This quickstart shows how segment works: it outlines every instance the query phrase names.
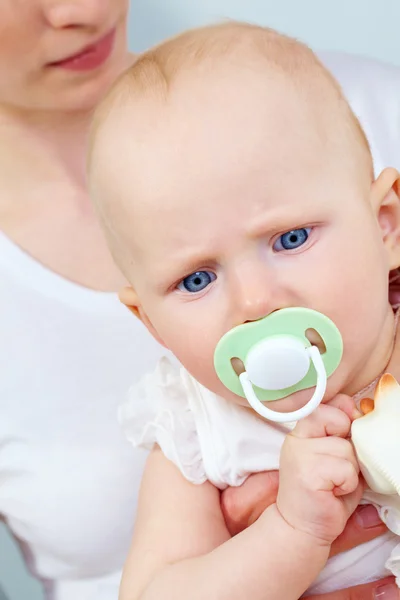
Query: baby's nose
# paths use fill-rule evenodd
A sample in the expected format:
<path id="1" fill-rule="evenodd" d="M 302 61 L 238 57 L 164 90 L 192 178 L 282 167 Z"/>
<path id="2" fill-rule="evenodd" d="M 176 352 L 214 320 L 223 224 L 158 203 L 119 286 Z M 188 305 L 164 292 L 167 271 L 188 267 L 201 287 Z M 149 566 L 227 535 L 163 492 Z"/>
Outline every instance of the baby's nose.
<path id="1" fill-rule="evenodd" d="M 244 276 L 238 278 L 235 288 L 232 292 L 235 316 L 234 317 L 235 325 L 251 321 L 256 321 L 266 316 L 281 307 L 277 305 L 277 296 L 274 292 L 272 283 L 268 278 L 265 273 L 248 273 Z"/>

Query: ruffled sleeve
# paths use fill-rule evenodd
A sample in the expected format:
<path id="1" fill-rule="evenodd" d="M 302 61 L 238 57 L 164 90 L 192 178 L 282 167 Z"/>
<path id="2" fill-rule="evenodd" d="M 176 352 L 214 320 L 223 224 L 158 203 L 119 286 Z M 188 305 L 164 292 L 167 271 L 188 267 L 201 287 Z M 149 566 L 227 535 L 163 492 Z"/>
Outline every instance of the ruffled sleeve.
<path id="1" fill-rule="evenodd" d="M 151 450 L 155 444 L 159 445 L 165 456 L 177 466 L 184 477 L 194 484 L 204 483 L 207 479 L 204 467 L 200 444 L 194 414 L 190 407 L 190 401 L 189 394 L 193 394 L 193 386 L 188 386 L 188 379 L 183 369 L 172 364 L 167 357 L 163 357 L 159 362 L 154 373 L 148 374 L 137 384 L 131 388 L 127 402 L 120 406 L 118 413 L 118 420 L 128 440 L 136 447 Z"/>

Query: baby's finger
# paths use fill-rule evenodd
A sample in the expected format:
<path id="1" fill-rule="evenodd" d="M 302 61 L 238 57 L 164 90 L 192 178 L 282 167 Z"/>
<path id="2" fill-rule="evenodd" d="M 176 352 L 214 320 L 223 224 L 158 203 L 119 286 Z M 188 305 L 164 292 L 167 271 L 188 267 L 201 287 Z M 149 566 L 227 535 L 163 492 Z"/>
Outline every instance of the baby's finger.
<path id="1" fill-rule="evenodd" d="M 351 425 L 351 420 L 344 412 L 335 407 L 326 405 L 320 405 L 310 416 L 298 422 L 296 426 L 291 433 L 294 437 L 305 438 L 314 438 L 330 436 L 335 436 L 346 437 L 349 433 Z"/>
<path id="2" fill-rule="evenodd" d="M 329 406 L 333 406 L 345 412 L 350 419 L 352 421 L 362 416 L 362 414 L 357 408 L 354 401 L 351 397 L 344 394 L 338 394 L 331 400 L 326 404 Z"/>
<path id="3" fill-rule="evenodd" d="M 357 490 L 360 484 L 360 481 L 358 468 L 355 468 L 353 464 L 347 460 L 339 459 L 335 457 L 327 457 L 325 461 L 325 466 L 327 470 L 328 477 L 326 480 L 328 486 L 324 489 L 330 489 L 328 479 L 330 480 L 333 486 L 334 495 L 338 497 L 351 494 Z"/>
<path id="4" fill-rule="evenodd" d="M 364 482 L 358 477 L 358 485 L 354 491 L 342 497 L 342 500 L 345 505 L 349 515 L 352 515 L 355 510 L 359 504 L 364 490 Z"/>
<path id="5" fill-rule="evenodd" d="M 336 436 L 330 436 L 324 438 L 314 439 L 305 441 L 304 444 L 307 444 L 307 451 L 315 456 L 315 461 L 323 461 L 326 456 L 334 456 L 334 457 L 349 461 L 359 473 L 359 464 L 357 460 L 353 445 L 349 440 Z"/>
<path id="6" fill-rule="evenodd" d="M 309 466 L 298 464 L 298 480 L 302 482 L 304 487 L 313 492 L 333 492 L 335 496 L 339 497 L 352 493 L 358 488 L 360 479 L 358 475 L 358 471 L 350 461 L 333 456 L 324 456 L 321 460 L 309 468 Z"/>

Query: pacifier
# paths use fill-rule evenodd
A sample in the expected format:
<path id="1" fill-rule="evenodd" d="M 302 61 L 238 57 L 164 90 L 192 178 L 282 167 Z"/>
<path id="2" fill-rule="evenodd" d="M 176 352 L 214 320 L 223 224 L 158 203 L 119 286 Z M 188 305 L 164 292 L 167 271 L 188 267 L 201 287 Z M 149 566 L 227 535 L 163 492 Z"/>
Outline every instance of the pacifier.
<path id="1" fill-rule="evenodd" d="M 326 389 L 327 378 L 335 371 L 339 364 L 343 353 L 343 344 L 341 335 L 337 327 L 328 317 L 314 310 L 296 307 L 278 310 L 259 320 L 237 326 L 224 335 L 216 346 L 214 357 L 214 366 L 219 379 L 228 389 L 238 395 L 246 398 L 252 408 L 261 416 L 272 421 L 282 423 L 299 420 L 311 414 L 322 400 Z M 298 410 L 287 413 L 281 413 L 270 409 L 262 403 L 284 398 L 297 391 L 315 387 L 314 394 L 306 405 Z M 314 330 L 320 337 L 325 348 L 321 353 L 317 346 L 311 344 L 307 336 L 308 330 Z M 244 372 L 237 374 L 232 363 L 235 359 L 242 361 L 244 368 Z"/>

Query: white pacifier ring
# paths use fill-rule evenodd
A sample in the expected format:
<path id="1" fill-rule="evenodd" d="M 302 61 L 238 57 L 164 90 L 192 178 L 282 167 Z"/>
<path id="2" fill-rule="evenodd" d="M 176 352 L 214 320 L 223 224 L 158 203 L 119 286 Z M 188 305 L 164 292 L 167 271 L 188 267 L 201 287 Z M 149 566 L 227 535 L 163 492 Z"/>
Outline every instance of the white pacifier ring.
<path id="1" fill-rule="evenodd" d="M 260 377 L 265 380 L 269 373 L 270 385 L 282 385 L 282 374 L 278 372 L 276 376 L 271 375 L 274 370 L 268 369 L 267 374 L 261 375 L 259 369 L 260 361 L 256 355 L 256 367 L 250 364 L 250 368 L 238 376 L 246 398 L 253 410 L 261 416 L 271 421 L 279 423 L 286 423 L 292 421 L 297 421 L 310 415 L 318 406 L 322 400 L 326 390 L 327 380 L 327 376 L 324 364 L 317 346 L 312 346 L 308 348 L 303 348 L 303 354 L 307 361 L 301 359 L 297 369 L 284 375 L 285 381 L 288 381 L 287 377 L 290 377 L 293 384 L 301 378 L 308 362 L 308 366 L 311 359 L 317 374 L 317 380 L 314 394 L 307 404 L 298 410 L 287 413 L 281 413 L 267 408 L 257 397 L 254 391 L 253 386 Z M 292 357 L 297 359 L 301 356 L 297 354 Z M 291 365 L 295 365 L 297 361 L 293 360 Z M 276 379 L 275 384 L 273 379 Z M 252 378 L 255 377 L 256 381 Z"/>

